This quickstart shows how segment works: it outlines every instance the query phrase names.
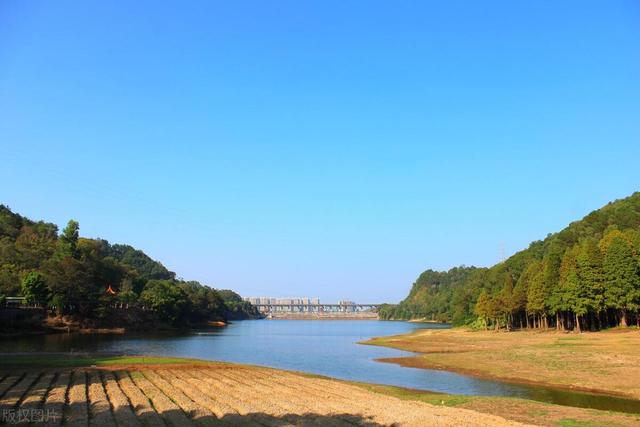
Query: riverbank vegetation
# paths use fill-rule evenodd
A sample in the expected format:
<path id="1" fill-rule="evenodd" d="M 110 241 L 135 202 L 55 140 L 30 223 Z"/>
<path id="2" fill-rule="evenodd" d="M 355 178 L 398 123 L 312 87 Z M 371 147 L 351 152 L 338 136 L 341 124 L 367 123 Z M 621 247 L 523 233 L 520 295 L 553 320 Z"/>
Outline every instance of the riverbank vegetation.
<path id="1" fill-rule="evenodd" d="M 483 328 L 505 329 L 522 328 L 573 330 L 594 330 L 640 323 L 640 193 L 635 193 L 630 197 L 610 203 L 557 233 L 548 235 L 544 240 L 532 242 L 527 249 L 490 268 L 458 267 L 445 272 L 427 270 L 418 277 L 406 299 L 397 305 L 387 305 L 380 308 L 380 317 L 384 319 L 403 319 L 422 318 L 450 322 L 456 325 L 471 324 Z"/>
<path id="2" fill-rule="evenodd" d="M 497 333 L 490 331 L 472 331 L 461 328 L 436 330 L 432 329 L 422 329 L 407 335 L 375 338 L 364 343 L 386 346 L 422 354 L 417 356 L 388 359 L 383 360 L 411 367 L 448 370 L 485 378 L 578 390 L 589 391 L 640 399 L 640 353 L 640 332 L 630 328 L 617 328 L 604 331 L 579 334 L 570 334 L 558 332 L 541 333 L 533 330 L 508 333 Z"/>
<path id="3" fill-rule="evenodd" d="M 217 290 L 194 281 L 180 280 L 161 263 L 152 259 L 143 252 L 127 245 L 111 244 L 105 240 L 79 237 L 79 223 L 71 220 L 59 235 L 56 225 L 41 221 L 35 222 L 11 211 L 8 207 L 0 205 L 0 306 L 6 306 L 8 297 L 24 297 L 28 307 L 45 309 L 64 324 L 79 323 L 81 327 L 109 327 L 126 326 L 139 328 L 154 327 L 181 327 L 215 321 L 259 316 L 257 310 L 234 292 L 227 290 Z M 25 323 L 2 321 L 3 329 L 20 329 Z"/>

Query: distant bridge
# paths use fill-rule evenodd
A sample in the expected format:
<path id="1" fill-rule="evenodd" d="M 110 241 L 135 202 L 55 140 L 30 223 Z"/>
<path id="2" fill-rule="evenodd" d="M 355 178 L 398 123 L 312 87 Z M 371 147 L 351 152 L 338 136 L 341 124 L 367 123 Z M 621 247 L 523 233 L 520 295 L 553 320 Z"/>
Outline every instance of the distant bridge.
<path id="1" fill-rule="evenodd" d="M 382 304 L 357 304 L 353 303 L 347 304 L 331 304 L 318 303 L 298 304 L 291 304 L 266 303 L 262 304 L 253 304 L 262 313 L 348 313 L 353 313 L 368 312 L 377 313 L 378 307 Z"/>

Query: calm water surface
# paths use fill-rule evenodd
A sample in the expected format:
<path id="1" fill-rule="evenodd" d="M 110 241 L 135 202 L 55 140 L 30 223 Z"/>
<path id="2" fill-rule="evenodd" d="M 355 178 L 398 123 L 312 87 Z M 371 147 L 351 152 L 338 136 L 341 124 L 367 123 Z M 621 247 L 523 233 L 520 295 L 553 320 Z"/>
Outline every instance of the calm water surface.
<path id="1" fill-rule="evenodd" d="M 449 326 L 441 324 L 353 320 L 349 321 L 285 320 L 249 320 L 235 322 L 226 327 L 178 335 L 95 335 L 61 334 L 23 337 L 0 340 L 0 352 L 29 352 L 36 351 L 59 352 L 77 351 L 82 352 L 110 352 L 184 357 L 252 364 L 319 374 L 336 378 L 457 394 L 495 396 L 513 396 L 566 405 L 634 412 L 640 412 L 640 401 L 607 397 L 478 379 L 450 372 L 401 367 L 395 364 L 376 362 L 377 358 L 408 356 L 412 353 L 381 347 L 356 344 L 371 337 L 407 333 L 419 328 L 445 328 Z"/>

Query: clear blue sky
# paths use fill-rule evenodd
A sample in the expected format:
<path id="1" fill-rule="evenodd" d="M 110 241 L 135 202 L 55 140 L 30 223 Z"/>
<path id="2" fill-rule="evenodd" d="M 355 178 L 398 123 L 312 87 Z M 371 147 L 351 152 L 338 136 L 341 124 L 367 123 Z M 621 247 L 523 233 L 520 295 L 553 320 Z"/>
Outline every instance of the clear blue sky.
<path id="1" fill-rule="evenodd" d="M 0 200 L 23 215 L 64 225 L 70 217 L 79 220 L 82 235 L 132 244 L 160 260 L 181 277 L 239 291 L 242 295 L 317 296 L 324 300 L 397 301 L 404 297 L 416 276 L 426 268 L 446 269 L 459 264 L 489 266 L 499 260 L 501 243 L 508 255 L 613 199 L 623 197 L 640 188 L 640 3 L 636 1 L 379 1 L 132 1 L 4 1 L 0 6 Z"/>

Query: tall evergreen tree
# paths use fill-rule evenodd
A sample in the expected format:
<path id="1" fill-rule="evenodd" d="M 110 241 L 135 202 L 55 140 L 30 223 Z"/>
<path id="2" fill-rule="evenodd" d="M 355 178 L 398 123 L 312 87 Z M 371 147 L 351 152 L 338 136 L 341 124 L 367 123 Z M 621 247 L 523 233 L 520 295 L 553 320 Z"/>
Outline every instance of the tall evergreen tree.
<path id="1" fill-rule="evenodd" d="M 558 280 L 556 285 L 550 287 L 551 291 L 547 301 L 551 314 L 554 314 L 556 318 L 556 329 L 563 330 L 568 326 L 565 321 L 565 313 L 571 310 L 571 289 L 573 286 L 572 280 L 576 274 L 575 261 L 572 251 L 568 250 L 563 255 L 558 273 Z"/>
<path id="2" fill-rule="evenodd" d="M 518 318 L 520 328 L 523 328 L 528 325 L 526 310 L 527 298 L 527 291 L 529 280 L 522 280 L 524 274 L 520 276 L 520 277 L 516 283 L 516 285 L 513 290 L 513 296 L 514 312 Z"/>
<path id="3" fill-rule="evenodd" d="M 563 305 L 563 292 L 554 292 L 558 285 L 560 273 L 560 268 L 565 248 L 560 239 L 555 239 L 550 242 L 549 248 L 543 262 L 543 273 L 544 289 L 546 297 L 545 304 L 547 311 L 544 315 L 542 320 L 546 329 L 548 322 L 547 313 L 558 315 L 558 311 Z"/>
<path id="4" fill-rule="evenodd" d="M 490 312 L 490 306 L 491 302 L 489 297 L 485 289 L 483 289 L 480 294 L 474 310 L 477 315 L 482 319 L 485 329 L 489 328 L 488 327 L 488 319 Z"/>
<path id="5" fill-rule="evenodd" d="M 604 246 L 606 251 L 604 255 L 603 268 L 606 282 L 605 291 L 606 303 L 608 307 L 618 310 L 620 314 L 620 322 L 623 326 L 627 326 L 628 322 L 628 311 L 637 309 L 638 297 L 638 263 L 633 254 L 632 248 L 628 241 L 621 236 L 614 236 Z M 608 235 L 602 238 L 607 239 Z"/>
<path id="6" fill-rule="evenodd" d="M 590 302 L 588 290 L 580 280 L 577 259 L 580 251 L 580 247 L 576 245 L 565 252 L 561 266 L 560 277 L 558 288 L 563 289 L 565 295 L 564 310 L 573 313 L 574 319 L 574 327 L 579 333 L 581 330 L 581 318 L 588 313 Z"/>
<path id="7" fill-rule="evenodd" d="M 58 251 L 60 256 L 69 256 L 74 258 L 78 258 L 79 252 L 77 247 L 79 236 L 79 223 L 74 220 L 70 220 L 60 236 L 58 240 Z"/>
<path id="8" fill-rule="evenodd" d="M 513 322 L 513 314 L 516 308 L 515 301 L 513 297 L 514 290 L 513 281 L 511 274 L 508 271 L 504 279 L 504 284 L 498 296 L 498 302 L 500 307 L 500 311 L 505 323 L 507 330 L 509 330 Z"/>
<path id="9" fill-rule="evenodd" d="M 588 238 L 580 245 L 580 249 L 576 258 L 576 263 L 580 283 L 586 295 L 588 310 L 593 313 L 598 323 L 597 327 L 602 329 L 601 313 L 606 309 L 604 284 L 603 277 L 602 256 L 596 240 L 592 238 Z"/>
<path id="10" fill-rule="evenodd" d="M 530 272 L 531 276 L 527 293 L 527 311 L 534 315 L 534 326 L 543 327 L 544 319 L 546 315 L 546 310 L 547 290 L 544 279 L 544 270 L 543 263 L 536 261 L 532 263 Z"/>
<path id="11" fill-rule="evenodd" d="M 531 260 L 526 266 L 519 278 L 514 289 L 514 297 L 517 308 L 523 312 L 526 320 L 526 324 L 528 328 L 530 313 L 528 299 L 531 285 L 535 277 L 540 271 L 540 262 L 536 260 Z"/>

